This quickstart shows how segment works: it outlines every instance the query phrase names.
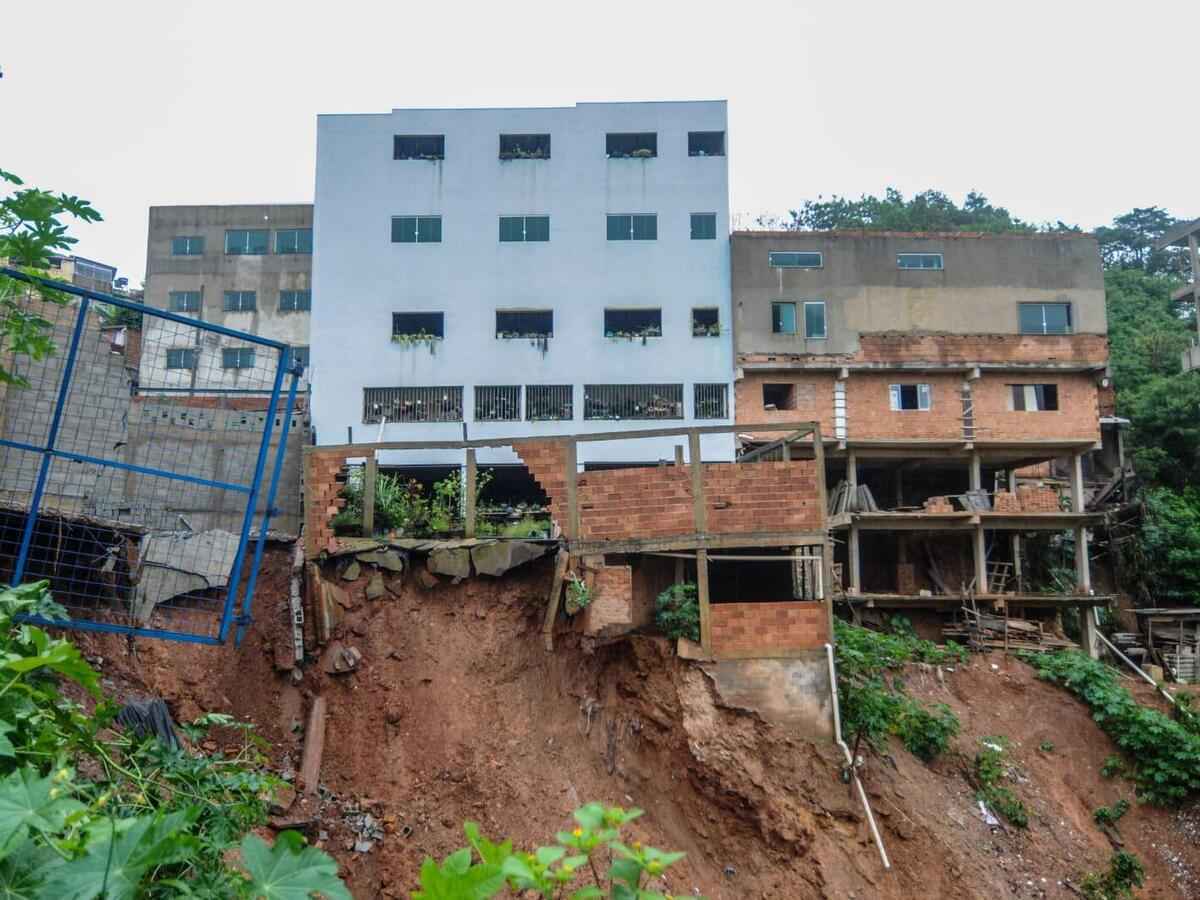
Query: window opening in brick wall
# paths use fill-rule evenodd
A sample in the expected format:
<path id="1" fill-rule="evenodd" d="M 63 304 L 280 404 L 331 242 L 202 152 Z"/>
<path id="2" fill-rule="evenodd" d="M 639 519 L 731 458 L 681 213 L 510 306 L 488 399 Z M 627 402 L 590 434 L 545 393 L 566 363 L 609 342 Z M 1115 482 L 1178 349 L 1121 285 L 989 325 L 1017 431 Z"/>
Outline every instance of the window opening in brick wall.
<path id="1" fill-rule="evenodd" d="M 391 222 L 391 242 L 396 243 L 440 243 L 442 239 L 442 216 L 393 216 Z"/>
<path id="2" fill-rule="evenodd" d="M 443 160 L 445 148 L 445 135 L 394 135 L 394 160 Z"/>
<path id="3" fill-rule="evenodd" d="M 385 420 L 390 423 L 461 422 L 463 418 L 463 386 L 433 386 L 429 387 L 398 387 L 364 388 L 363 424 L 378 424 Z"/>
<path id="4" fill-rule="evenodd" d="M 549 159 L 551 155 L 551 134 L 500 134 L 499 139 L 499 159 L 503 160 L 524 159 Z"/>
<path id="5" fill-rule="evenodd" d="M 502 339 L 547 339 L 553 337 L 553 310 L 496 310 L 496 337 Z"/>
<path id="6" fill-rule="evenodd" d="M 650 337 L 662 337 L 662 312 L 660 308 L 641 308 L 637 309 L 604 309 L 604 333 L 606 338 L 625 338 L 631 340 L 640 338 L 644 341 Z"/>
<path id="7" fill-rule="evenodd" d="M 777 301 L 772 303 L 772 332 L 776 334 L 796 334 L 796 304 L 792 302 Z"/>
<path id="8" fill-rule="evenodd" d="M 474 388 L 475 406 L 474 421 L 520 421 L 520 385 L 495 386 L 478 385 Z"/>
<path id="9" fill-rule="evenodd" d="M 584 385 L 584 418 L 592 420 L 618 420 L 683 419 L 683 384 L 651 384 L 617 385 Z"/>
<path id="10" fill-rule="evenodd" d="M 902 269 L 931 270 L 940 270 L 944 269 L 943 257 L 942 253 L 897 253 L 897 268 Z"/>
<path id="11" fill-rule="evenodd" d="M 609 159 L 624 158 L 652 158 L 657 156 L 657 133 L 607 133 L 606 138 L 606 154 Z"/>
<path id="12" fill-rule="evenodd" d="M 550 216 L 499 216 L 499 242 L 547 242 L 550 238 Z"/>
<path id="13" fill-rule="evenodd" d="M 1069 303 L 1031 303 L 1023 302 L 1018 304 L 1019 310 L 1019 331 L 1023 334 L 1072 334 L 1071 307 Z"/>
<path id="14" fill-rule="evenodd" d="M 796 408 L 796 398 L 795 385 L 787 383 L 766 383 L 762 384 L 763 405 L 765 410 L 792 410 Z"/>
<path id="15" fill-rule="evenodd" d="M 894 411 L 928 411 L 931 407 L 931 385 L 923 383 L 916 384 L 893 384 L 889 386 L 890 408 Z"/>
<path id="16" fill-rule="evenodd" d="M 688 133 L 688 155 L 693 157 L 698 156 L 725 156 L 725 131 L 693 131 Z"/>
<path id="17" fill-rule="evenodd" d="M 1010 384 L 1009 409 L 1013 411 L 1055 411 L 1059 410 L 1058 388 L 1057 384 Z"/>
<path id="18" fill-rule="evenodd" d="M 768 256 L 769 266 L 779 268 L 823 268 L 823 254 L 819 252 L 797 251 L 769 251 Z"/>
<path id="19" fill-rule="evenodd" d="M 692 213 L 690 217 L 690 240 L 716 240 L 716 213 Z"/>
<path id="20" fill-rule="evenodd" d="M 568 421 L 573 419 L 573 385 L 526 385 L 526 421 Z"/>
<path id="21" fill-rule="evenodd" d="M 701 307 L 692 309 L 692 333 L 694 337 L 715 337 L 720 335 L 719 312 L 718 307 Z"/>
<path id="22" fill-rule="evenodd" d="M 728 386 L 724 383 L 695 383 L 694 388 L 694 418 L 699 419 L 723 419 L 728 417 Z"/>

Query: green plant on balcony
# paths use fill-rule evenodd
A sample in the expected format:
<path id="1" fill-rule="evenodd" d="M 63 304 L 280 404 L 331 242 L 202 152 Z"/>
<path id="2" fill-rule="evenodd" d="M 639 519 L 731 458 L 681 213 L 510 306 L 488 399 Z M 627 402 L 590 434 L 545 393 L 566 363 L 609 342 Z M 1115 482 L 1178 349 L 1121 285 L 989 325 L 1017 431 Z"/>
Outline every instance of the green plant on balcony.
<path id="1" fill-rule="evenodd" d="M 391 339 L 392 343 L 405 349 L 417 347 L 423 345 L 427 346 L 431 354 L 436 353 L 436 345 L 444 339 L 440 336 L 428 333 L 423 329 L 414 333 L 393 333 Z"/>

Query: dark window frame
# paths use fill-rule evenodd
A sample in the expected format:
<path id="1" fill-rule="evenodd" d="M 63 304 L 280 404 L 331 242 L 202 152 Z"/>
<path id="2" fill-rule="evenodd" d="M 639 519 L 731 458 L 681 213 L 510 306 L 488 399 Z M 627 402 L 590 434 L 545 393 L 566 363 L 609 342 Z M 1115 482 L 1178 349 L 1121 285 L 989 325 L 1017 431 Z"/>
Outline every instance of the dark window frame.
<path id="1" fill-rule="evenodd" d="M 275 230 L 275 254 L 280 255 L 312 255 L 312 227 L 297 227 Z M 281 244 L 285 235 L 289 236 L 293 249 L 285 249 Z"/>
<path id="2" fill-rule="evenodd" d="M 1012 412 L 1056 412 L 1061 410 L 1058 383 L 1009 383 Z M 1030 408 L 1026 402 L 1026 389 L 1030 387 L 1034 388 L 1034 407 Z"/>
<path id="3" fill-rule="evenodd" d="M 630 340 L 662 337 L 662 307 L 640 307 L 636 308 L 604 308 L 604 337 L 612 339 L 626 339 Z"/>
<path id="4" fill-rule="evenodd" d="M 197 348 L 192 347 L 184 348 L 168 348 L 166 352 L 166 370 L 193 370 L 197 369 L 198 357 Z"/>
<path id="5" fill-rule="evenodd" d="M 311 290 L 289 290 L 280 290 L 279 296 L 278 309 L 281 312 L 304 312 L 311 311 Z"/>
<path id="6" fill-rule="evenodd" d="M 495 314 L 495 335 L 497 339 L 505 340 L 528 339 L 551 339 L 554 335 L 554 309 L 525 309 L 515 310 L 496 309 Z"/>
<path id="7" fill-rule="evenodd" d="M 257 310 L 257 292 L 253 290 L 229 290 L 223 292 L 223 312 L 252 312 Z M 250 299 L 248 306 L 244 300 L 248 295 Z M 237 299 L 231 304 L 231 298 Z"/>
<path id="8" fill-rule="evenodd" d="M 584 384 L 584 420 L 684 420 L 683 383 L 656 383 L 652 384 Z"/>
<path id="9" fill-rule="evenodd" d="M 938 252 L 907 251 L 909 252 L 897 252 L 897 269 L 907 271 L 944 271 L 944 253 Z M 902 262 L 905 258 L 922 260 L 922 265 L 906 265 Z M 924 260 L 936 260 L 936 265 L 925 265 Z"/>
<path id="10" fill-rule="evenodd" d="M 255 348 L 251 347 L 222 348 L 222 369 L 246 369 L 255 367 Z"/>
<path id="11" fill-rule="evenodd" d="M 473 421 L 480 422 L 514 422 L 522 420 L 521 399 L 521 385 L 476 385 L 473 389 L 474 412 Z"/>
<path id="12" fill-rule="evenodd" d="M 392 339 L 400 338 L 418 340 L 443 340 L 445 336 L 445 311 L 392 311 Z"/>
<path id="13" fill-rule="evenodd" d="M 910 382 L 889 383 L 889 407 L 892 412 L 927 412 L 932 410 L 932 383 Z M 921 405 L 923 400 L 925 405 Z"/>
<path id="14" fill-rule="evenodd" d="M 550 215 L 500 215 L 499 220 L 499 242 L 504 243 L 537 243 L 550 241 Z M 520 237 L 515 236 L 515 232 L 511 227 L 516 221 L 520 221 Z M 530 234 L 530 225 L 532 219 L 536 224 L 532 238 Z M 510 227 L 506 233 L 506 222 Z M 544 222 L 544 230 L 540 227 Z"/>
<path id="15" fill-rule="evenodd" d="M 202 235 L 181 235 L 172 237 L 171 242 L 171 256 L 199 256 L 204 254 L 205 250 L 205 237 Z M 180 240 L 184 242 L 182 252 L 178 249 Z"/>
<path id="16" fill-rule="evenodd" d="M 393 161 L 400 161 L 416 160 L 421 161 L 441 161 L 445 159 L 445 134 L 412 134 L 410 135 L 393 135 Z"/>
<path id="17" fill-rule="evenodd" d="M 788 251 L 768 251 L 768 266 L 772 268 L 818 269 L 823 268 L 823 251 Z M 795 257 L 796 262 L 786 262 L 785 259 Z M 815 257 L 815 264 L 812 263 Z"/>
<path id="18" fill-rule="evenodd" d="M 720 336 L 720 311 L 718 306 L 705 306 L 703 307 L 692 307 L 691 314 L 692 336 L 706 338 Z"/>
<path id="19" fill-rule="evenodd" d="M 168 296 L 168 310 L 175 312 L 199 312 L 202 305 L 202 291 L 169 291 Z"/>
<path id="20" fill-rule="evenodd" d="M 605 151 L 607 159 L 643 159 L 656 158 L 658 154 L 657 132 L 611 132 L 606 134 L 606 147 Z"/>
<path id="21" fill-rule="evenodd" d="M 806 300 L 801 302 L 803 306 L 804 336 L 806 340 L 828 340 L 828 313 L 826 302 L 822 300 Z M 808 311 L 810 306 L 819 307 L 821 311 L 821 334 L 814 334 L 810 332 L 810 325 Z"/>
<path id="22" fill-rule="evenodd" d="M 573 385 L 525 385 L 525 421 L 570 421 L 574 419 Z"/>
<path id="23" fill-rule="evenodd" d="M 311 345 L 298 345 L 292 347 L 292 363 L 298 365 L 303 369 L 308 369 L 310 365 L 311 353 Z"/>
<path id="24" fill-rule="evenodd" d="M 499 137 L 499 159 L 505 161 L 522 159 L 537 160 L 546 160 L 551 158 L 551 135 L 547 133 L 527 133 L 523 134 L 501 133 Z"/>
<path id="25" fill-rule="evenodd" d="M 226 229 L 224 243 L 224 255 L 266 256 L 270 254 L 270 229 Z M 238 241 L 232 240 L 234 235 L 242 235 L 245 239 Z M 256 235 L 261 237 L 261 245 L 259 245 Z"/>
<path id="26" fill-rule="evenodd" d="M 688 157 L 722 157 L 726 155 L 724 131 L 688 131 Z"/>
<path id="27" fill-rule="evenodd" d="M 775 411 L 788 411 L 796 409 L 796 387 L 795 383 L 763 382 L 762 387 L 762 402 L 764 410 L 769 406 L 773 406 Z"/>
<path id="28" fill-rule="evenodd" d="M 716 213 L 690 213 L 690 240 L 716 240 L 716 223 L 717 217 Z M 698 228 L 698 222 L 702 227 Z"/>
<path id="29" fill-rule="evenodd" d="M 786 300 L 776 300 L 771 302 L 771 320 L 772 334 L 785 335 L 794 335 L 798 334 L 797 328 L 796 301 Z M 785 330 L 782 326 L 783 322 L 782 317 L 777 314 L 780 307 L 791 307 L 791 312 L 792 326 L 791 330 Z"/>
<path id="30" fill-rule="evenodd" d="M 442 215 L 396 215 L 391 217 L 391 243 L 441 243 L 443 238 Z M 412 226 L 411 231 L 411 239 L 408 235 L 407 223 L 411 222 Z"/>
<path id="31" fill-rule="evenodd" d="M 619 214 L 606 214 L 606 237 L 608 241 L 657 241 L 657 214 L 617 213 Z M 624 229 L 622 220 L 628 220 L 628 232 Z M 646 228 L 647 224 L 652 226 L 651 230 Z M 642 228 L 639 235 L 639 224 Z"/>
<path id="32" fill-rule="evenodd" d="M 725 419 L 729 417 L 728 390 L 728 383 L 693 383 L 693 418 L 699 420 Z"/>
<path id="33" fill-rule="evenodd" d="M 1018 330 L 1020 334 L 1043 335 L 1068 335 L 1074 333 L 1073 311 L 1071 301 L 1019 301 L 1018 306 Z M 1046 310 L 1051 307 L 1065 309 L 1065 328 L 1061 330 L 1050 328 L 1047 321 Z M 1024 311 L 1035 309 L 1040 312 L 1039 318 L 1042 323 L 1039 329 L 1026 329 Z"/>

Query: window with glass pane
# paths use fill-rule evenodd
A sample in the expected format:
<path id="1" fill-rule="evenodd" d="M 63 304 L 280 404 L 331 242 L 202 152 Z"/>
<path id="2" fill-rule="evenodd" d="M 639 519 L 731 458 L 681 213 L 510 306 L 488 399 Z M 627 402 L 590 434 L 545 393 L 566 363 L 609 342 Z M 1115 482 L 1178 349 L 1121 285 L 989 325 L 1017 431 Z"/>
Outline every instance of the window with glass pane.
<path id="1" fill-rule="evenodd" d="M 394 135 L 394 160 L 444 160 L 445 146 L 445 135 Z"/>
<path id="2" fill-rule="evenodd" d="M 809 301 L 804 303 L 805 327 L 805 337 L 811 339 L 826 339 L 825 303 L 821 301 Z"/>
<path id="3" fill-rule="evenodd" d="M 397 216 L 392 218 L 392 242 L 409 243 L 418 243 L 441 242 L 442 238 L 442 221 L 440 216 Z"/>
<path id="4" fill-rule="evenodd" d="M 767 254 L 769 266 L 780 268 L 821 268 L 823 264 L 822 252 L 771 251 Z"/>
<path id="5" fill-rule="evenodd" d="M 1020 303 L 1019 308 L 1019 328 L 1021 333 L 1030 334 L 1067 334 L 1072 333 L 1071 308 L 1069 303 Z"/>
<path id="6" fill-rule="evenodd" d="M 255 363 L 255 350 L 252 348 L 224 348 L 222 351 L 222 367 L 229 369 L 252 368 Z"/>
<path id="7" fill-rule="evenodd" d="M 280 292 L 279 307 L 279 311 L 307 311 L 311 310 L 311 291 L 303 290 L 286 290 Z"/>
<path id="8" fill-rule="evenodd" d="M 691 240 L 711 240 L 716 238 L 716 213 L 691 213 Z"/>
<path id="9" fill-rule="evenodd" d="M 894 411 L 917 410 L 926 411 L 931 408 L 931 388 L 929 384 L 893 384 L 889 386 L 890 400 L 890 408 Z"/>
<path id="10" fill-rule="evenodd" d="M 943 256 L 939 253 L 898 253 L 897 258 L 897 265 L 899 269 L 943 270 Z"/>
<path id="11" fill-rule="evenodd" d="M 256 292 L 252 291 L 226 291 L 224 294 L 224 310 L 228 312 L 243 311 L 251 311 L 256 309 Z"/>
<path id="12" fill-rule="evenodd" d="M 792 302 L 772 302 L 772 331 L 776 334 L 796 334 L 796 304 Z"/>
<path id="13" fill-rule="evenodd" d="M 499 238 L 501 242 L 543 242 L 549 240 L 549 216 L 501 216 L 499 220 Z"/>
<path id="14" fill-rule="evenodd" d="M 196 368 L 196 353 L 195 349 L 187 348 L 167 349 L 167 356 L 166 367 L 169 369 L 186 369 L 190 370 Z"/>
<path id="15" fill-rule="evenodd" d="M 172 239 L 171 252 L 173 256 L 202 255 L 204 252 L 204 240 L 203 236 L 177 236 Z"/>
<path id="16" fill-rule="evenodd" d="M 268 253 L 269 239 L 269 230 L 228 230 L 225 234 L 225 254 L 230 255 L 264 255 Z"/>
<path id="17" fill-rule="evenodd" d="M 292 361 L 306 370 L 309 367 L 310 355 L 310 346 L 297 346 L 292 348 Z"/>
<path id="18" fill-rule="evenodd" d="M 657 216 L 653 214 L 619 214 L 607 216 L 607 234 L 608 240 L 657 240 Z"/>
<path id="19" fill-rule="evenodd" d="M 688 156 L 725 156 L 725 133 L 721 131 L 688 132 Z"/>
<path id="20" fill-rule="evenodd" d="M 1009 408 L 1014 411 L 1055 411 L 1059 410 L 1058 397 L 1058 386 L 1054 384 L 1010 384 L 1011 395 Z"/>
<path id="21" fill-rule="evenodd" d="M 201 293 L 198 291 L 173 291 L 169 293 L 169 310 L 176 312 L 196 312 L 200 310 L 201 300 Z"/>
<path id="22" fill-rule="evenodd" d="M 276 231 L 276 254 L 312 254 L 312 229 L 308 228 L 301 229 L 288 229 Z"/>
<path id="23" fill-rule="evenodd" d="M 628 215 L 607 215 L 607 238 L 609 241 L 620 240 L 630 240 L 632 235 L 632 216 Z"/>

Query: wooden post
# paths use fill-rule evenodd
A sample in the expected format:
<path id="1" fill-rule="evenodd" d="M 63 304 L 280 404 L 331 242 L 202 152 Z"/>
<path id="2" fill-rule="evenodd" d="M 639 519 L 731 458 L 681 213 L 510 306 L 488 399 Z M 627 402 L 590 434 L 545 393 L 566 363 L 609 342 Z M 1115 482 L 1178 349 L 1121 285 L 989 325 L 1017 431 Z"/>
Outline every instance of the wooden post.
<path id="1" fill-rule="evenodd" d="M 1023 593 L 1022 550 L 1022 540 L 1020 531 L 1012 531 L 1011 536 L 1011 550 L 1016 589 L 1017 593 Z M 1017 491 L 1016 469 L 1010 468 L 1007 475 L 1008 490 L 1015 498 Z"/>
<path id="2" fill-rule="evenodd" d="M 707 548 L 699 548 L 697 552 L 696 562 L 697 568 L 697 591 L 700 613 L 701 644 L 706 654 L 712 654 L 711 616 L 709 591 L 708 562 Z"/>
<path id="3" fill-rule="evenodd" d="M 311 797 L 316 795 L 318 791 L 326 730 L 326 699 L 322 696 L 318 696 L 313 699 L 305 731 L 299 779 L 301 790 L 304 796 Z"/>
<path id="4" fill-rule="evenodd" d="M 560 548 L 556 557 L 556 563 L 544 618 L 543 629 L 543 637 L 545 650 L 549 652 L 553 651 L 554 627 L 557 615 L 564 582 L 569 563 L 569 551 Z"/>
<path id="5" fill-rule="evenodd" d="M 984 526 L 980 524 L 975 527 L 973 537 L 973 549 L 975 580 L 975 596 L 991 593 L 987 578 L 986 547 Z"/>
<path id="6" fill-rule="evenodd" d="M 683 445 L 677 444 L 674 448 L 674 456 L 675 466 L 680 467 L 684 466 L 684 452 Z"/>
<path id="7" fill-rule="evenodd" d="M 373 451 L 367 457 L 365 465 L 363 489 L 363 511 L 362 530 L 364 538 L 374 536 L 375 503 L 377 472 L 378 466 L 376 455 Z"/>
<path id="8" fill-rule="evenodd" d="M 693 429 L 688 433 L 689 443 L 689 462 L 691 469 L 691 482 L 693 498 L 694 529 L 696 533 L 703 534 L 707 532 L 707 510 L 704 483 L 704 474 L 701 454 L 699 433 Z M 707 581 L 707 571 L 704 572 L 705 584 Z"/>
<path id="9" fill-rule="evenodd" d="M 476 451 L 469 447 L 466 451 L 466 472 L 464 498 L 464 533 L 466 538 L 473 538 L 476 533 L 476 494 L 477 476 Z"/>
<path id="10" fill-rule="evenodd" d="M 577 489 L 578 460 L 577 444 L 573 439 L 567 443 L 566 452 L 565 472 L 567 497 L 567 522 L 563 524 L 568 540 L 578 540 L 580 536 L 580 528 Z"/>

